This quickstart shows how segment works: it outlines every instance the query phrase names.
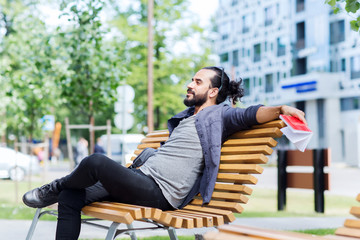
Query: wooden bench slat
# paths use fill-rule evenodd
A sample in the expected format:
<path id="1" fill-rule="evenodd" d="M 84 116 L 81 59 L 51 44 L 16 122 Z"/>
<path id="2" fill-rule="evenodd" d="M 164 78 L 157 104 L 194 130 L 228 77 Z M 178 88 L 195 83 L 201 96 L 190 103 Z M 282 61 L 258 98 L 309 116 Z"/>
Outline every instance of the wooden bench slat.
<path id="1" fill-rule="evenodd" d="M 344 225 L 346 227 L 352 228 L 356 228 L 360 229 L 360 220 L 356 219 L 346 219 Z"/>
<path id="2" fill-rule="evenodd" d="M 160 218 L 156 220 L 158 222 L 165 225 L 171 224 L 170 223 L 172 219 L 172 218 L 171 214 L 170 214 L 166 212 L 162 211 L 161 214 Z"/>
<path id="3" fill-rule="evenodd" d="M 240 213 L 243 211 L 243 207 L 237 202 L 230 202 L 220 201 L 214 200 L 212 199 L 207 206 L 212 207 L 217 207 L 221 209 L 228 210 L 235 212 Z M 194 199 L 188 204 L 200 206 L 202 205 L 202 199 Z"/>
<path id="4" fill-rule="evenodd" d="M 351 214 L 356 217 L 359 218 L 360 218 L 360 207 L 355 206 L 351 207 L 350 212 L 350 214 Z"/>
<path id="5" fill-rule="evenodd" d="M 183 228 L 192 228 L 196 227 L 196 228 L 203 227 L 203 220 L 202 218 L 198 216 L 194 216 L 189 214 L 177 211 L 174 211 L 170 214 L 173 216 L 180 217 L 184 219 L 184 220 L 191 219 L 192 221 L 192 227 L 191 226 L 190 227 L 191 223 L 188 223 L 189 227 L 188 226 L 184 227 L 184 224 L 186 221 L 183 222 Z"/>
<path id="6" fill-rule="evenodd" d="M 95 207 L 102 209 L 118 210 L 128 212 L 130 213 L 133 219 L 140 219 L 144 217 L 142 213 L 141 208 L 134 207 L 130 206 L 124 206 L 118 205 L 114 203 L 100 202 L 95 202 L 91 204 L 88 206 Z"/>
<path id="7" fill-rule="evenodd" d="M 350 228 L 345 227 L 341 227 L 339 228 L 335 231 L 335 233 L 336 235 L 347 236 L 351 237 L 355 237 L 360 238 L 360 229 Z"/>
<path id="8" fill-rule="evenodd" d="M 148 207 L 136 205 L 122 203 L 114 202 L 107 202 L 113 204 L 120 206 L 130 207 L 139 208 L 141 211 L 143 219 L 144 218 L 153 219 L 151 220 L 159 219 L 162 211 L 160 209 Z"/>
<path id="9" fill-rule="evenodd" d="M 265 128 L 269 128 L 269 127 L 271 128 L 275 127 L 280 129 L 281 128 L 285 127 L 287 125 L 281 120 L 273 120 L 273 121 L 265 123 L 258 125 L 256 125 L 252 126 L 252 129 Z"/>
<path id="10" fill-rule="evenodd" d="M 279 128 L 275 127 L 271 127 L 273 128 L 263 128 L 253 129 L 241 131 L 230 136 L 230 139 L 237 138 L 245 138 L 264 137 L 269 137 L 278 138 L 282 136 L 282 133 Z"/>
<path id="11" fill-rule="evenodd" d="M 268 158 L 263 154 L 247 154 L 241 155 L 237 154 L 234 154 L 230 155 L 221 155 L 220 161 L 221 165 L 223 163 L 246 163 L 253 164 L 264 164 L 268 162 Z"/>
<path id="12" fill-rule="evenodd" d="M 169 137 L 152 137 L 150 138 L 145 138 L 141 140 L 141 143 L 157 143 L 164 142 L 169 139 L 167 138 Z"/>
<path id="13" fill-rule="evenodd" d="M 243 184 L 256 184 L 258 180 L 258 179 L 251 175 L 245 174 L 237 174 L 223 173 L 219 173 L 217 176 L 217 181 L 220 182 L 240 183 Z"/>
<path id="14" fill-rule="evenodd" d="M 129 212 L 126 212 L 118 210 L 106 209 L 102 209 L 95 207 L 90 206 L 86 206 L 82 208 L 82 212 L 86 215 L 93 217 L 107 220 L 116 222 L 121 223 L 129 224 L 133 222 L 134 220 Z"/>
<path id="15" fill-rule="evenodd" d="M 209 222 L 205 224 L 204 222 L 204 225 L 208 224 L 210 226 L 208 227 L 223 225 L 224 223 L 224 217 L 221 215 L 210 213 L 196 211 L 184 209 L 180 209 L 182 210 L 176 210 L 182 212 L 186 212 L 197 215 L 197 216 L 201 216 L 201 217 L 205 218 L 211 222 Z"/>
<path id="16" fill-rule="evenodd" d="M 287 240 L 291 239 L 292 240 L 318 239 L 320 237 L 312 235 L 294 232 L 288 232 L 269 229 L 258 228 L 254 227 L 238 225 L 223 225 L 217 229 L 221 232 L 232 234 L 239 236 L 244 235 L 262 239 Z"/>
<path id="17" fill-rule="evenodd" d="M 222 147 L 221 150 L 221 154 L 255 154 L 262 153 L 268 155 L 272 154 L 273 150 L 273 149 L 266 145 L 260 145 L 258 146 L 249 146 L 231 147 Z"/>
<path id="18" fill-rule="evenodd" d="M 169 133 L 169 131 L 167 130 L 157 130 L 153 131 L 147 134 L 146 137 L 146 138 L 159 137 L 168 137 Z"/>
<path id="19" fill-rule="evenodd" d="M 360 194 L 358 194 L 356 198 L 357 201 L 360 202 Z"/>
<path id="20" fill-rule="evenodd" d="M 170 221 L 169 226 L 176 228 L 180 228 L 182 227 L 183 219 L 183 218 L 178 217 L 174 216 L 171 214 L 170 213 L 171 217 L 171 223 Z"/>
<path id="21" fill-rule="evenodd" d="M 235 220 L 235 216 L 234 215 L 231 211 L 218 209 L 214 208 L 204 207 L 189 205 L 188 205 L 184 207 L 184 209 L 189 210 L 198 211 L 200 212 L 211 213 L 222 216 L 224 217 L 224 221 L 227 222 L 231 222 Z"/>
<path id="22" fill-rule="evenodd" d="M 263 167 L 260 166 L 256 164 L 220 164 L 219 168 L 219 172 L 226 173 L 246 173 L 257 174 L 261 174 L 263 171 Z"/>
<path id="23" fill-rule="evenodd" d="M 241 193 L 246 195 L 250 195 L 251 194 L 253 190 L 249 187 L 244 185 L 234 184 L 220 183 L 216 183 L 214 189 L 214 191 L 223 191 L 236 192 Z"/>
<path id="24" fill-rule="evenodd" d="M 160 147 L 160 143 L 145 143 L 143 144 L 139 144 L 137 147 L 137 149 L 140 149 L 138 150 L 148 148 L 152 148 L 156 149 Z"/>
<path id="25" fill-rule="evenodd" d="M 348 236 L 332 235 L 325 235 L 323 239 L 326 240 L 324 239 L 329 240 L 359 240 L 359 238 L 350 237 Z"/>
<path id="26" fill-rule="evenodd" d="M 248 199 L 248 197 L 247 197 L 242 194 L 238 193 L 234 193 L 218 191 L 214 191 L 212 197 L 212 199 L 220 201 L 227 201 L 234 202 L 232 201 L 243 203 L 247 203 Z"/>
<path id="27" fill-rule="evenodd" d="M 245 146 L 252 145 L 250 146 L 257 145 L 267 145 L 271 147 L 275 147 L 277 145 L 277 141 L 270 137 L 266 137 L 268 138 L 255 138 L 237 139 L 230 139 L 224 142 L 223 146 Z"/>

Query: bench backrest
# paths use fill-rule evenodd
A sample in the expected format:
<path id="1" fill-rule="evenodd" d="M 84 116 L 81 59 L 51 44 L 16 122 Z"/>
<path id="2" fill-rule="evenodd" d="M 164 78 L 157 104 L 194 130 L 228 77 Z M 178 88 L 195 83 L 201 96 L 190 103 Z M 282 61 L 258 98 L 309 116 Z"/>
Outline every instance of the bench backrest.
<path id="1" fill-rule="evenodd" d="M 252 189 L 248 185 L 257 183 L 257 178 L 251 174 L 262 174 L 263 168 L 259 165 L 267 163 L 268 159 L 265 155 L 270 155 L 277 143 L 274 139 L 282 136 L 280 129 L 286 125 L 280 120 L 276 120 L 265 124 L 255 126 L 249 130 L 241 131 L 231 136 L 223 145 L 221 149 L 221 156 L 218 176 L 214 191 L 210 203 L 205 207 L 214 208 L 214 213 L 216 213 L 216 209 L 229 210 L 232 212 L 240 213 L 244 210 L 241 204 L 247 203 L 248 199 L 248 195 L 252 194 Z M 147 134 L 138 146 L 138 148 L 135 152 L 136 156 L 144 149 L 148 147 L 156 148 L 160 147 L 160 142 L 165 142 L 168 138 L 168 131 L 157 131 Z M 201 196 L 196 196 L 187 207 L 187 209 L 196 210 L 201 207 L 202 201 Z"/>

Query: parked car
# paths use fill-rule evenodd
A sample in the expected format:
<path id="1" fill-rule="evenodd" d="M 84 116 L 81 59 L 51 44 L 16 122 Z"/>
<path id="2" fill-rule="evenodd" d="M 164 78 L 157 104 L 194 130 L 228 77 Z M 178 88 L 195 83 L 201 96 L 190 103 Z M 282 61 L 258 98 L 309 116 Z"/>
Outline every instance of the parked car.
<path id="1" fill-rule="evenodd" d="M 0 147 L 0 178 L 10 178 L 11 180 L 15 180 L 19 181 L 23 180 L 26 175 L 30 174 L 38 174 L 40 171 L 40 166 L 39 161 L 36 156 L 27 155 L 20 152 L 16 152 L 16 151 L 10 148 L 4 147 Z"/>
<path id="2" fill-rule="evenodd" d="M 145 136 L 141 134 L 111 134 L 110 137 L 111 154 L 111 158 L 116 161 L 120 162 L 123 164 L 130 162 L 131 157 L 134 156 L 134 152 L 137 148 L 138 145 Z M 101 138 L 102 147 L 103 147 L 106 153 L 107 150 L 107 135 L 102 135 Z"/>

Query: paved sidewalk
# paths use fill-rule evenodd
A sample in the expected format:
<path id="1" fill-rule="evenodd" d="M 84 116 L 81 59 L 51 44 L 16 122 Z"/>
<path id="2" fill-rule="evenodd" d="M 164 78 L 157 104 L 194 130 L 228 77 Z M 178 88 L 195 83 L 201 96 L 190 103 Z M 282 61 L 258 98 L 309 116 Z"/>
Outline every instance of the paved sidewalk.
<path id="1" fill-rule="evenodd" d="M 232 224 L 234 224 L 260 227 L 279 230 L 295 230 L 308 229 L 331 228 L 336 228 L 344 224 L 345 217 L 305 217 L 283 218 L 273 218 L 237 218 Z M 0 220 L 0 239 L 11 239 L 18 240 L 25 239 L 26 235 L 32 221 L 22 220 Z M 32 239 L 35 240 L 49 240 L 55 238 L 56 222 L 54 221 L 39 221 L 38 225 Z M 106 230 L 83 224 L 80 236 L 81 239 L 104 239 L 106 235 Z M 203 234 L 209 231 L 215 230 L 215 228 L 202 228 L 198 229 L 187 229 L 189 230 L 181 229 L 177 230 L 177 235 L 188 236 L 196 234 Z M 160 236 L 167 235 L 167 231 L 161 230 L 149 230 L 136 233 L 138 237 L 153 236 Z M 133 227 L 142 227 L 149 226 L 149 224 L 138 222 Z M 110 222 L 106 221 L 101 221 L 107 225 L 110 225 Z M 120 237 L 117 238 L 126 238 L 126 234 Z"/>

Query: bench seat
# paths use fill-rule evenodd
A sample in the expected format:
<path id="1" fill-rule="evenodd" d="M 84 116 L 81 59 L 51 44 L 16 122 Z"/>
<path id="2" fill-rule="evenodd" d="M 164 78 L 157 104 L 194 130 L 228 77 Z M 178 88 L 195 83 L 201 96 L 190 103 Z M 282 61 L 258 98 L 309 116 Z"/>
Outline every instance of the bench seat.
<path id="1" fill-rule="evenodd" d="M 252 192 L 252 188 L 248 185 L 253 185 L 257 183 L 257 179 L 254 175 L 263 173 L 263 168 L 260 164 L 265 164 L 268 160 L 267 155 L 270 155 L 277 143 L 274 139 L 282 136 L 281 128 L 286 125 L 280 120 L 276 120 L 271 122 L 256 126 L 249 130 L 241 131 L 231 136 L 224 143 L 221 149 L 221 153 L 219 171 L 211 200 L 208 205 L 202 206 L 202 199 L 200 195 L 194 197 L 192 201 L 181 210 L 167 211 L 163 211 L 159 209 L 127 204 L 111 202 L 96 202 L 86 206 L 82 210 L 84 215 L 113 222 L 114 227 L 110 227 L 108 234 L 107 239 L 113 239 L 120 233 L 125 232 L 116 230 L 118 224 L 122 223 L 128 226 L 130 232 L 137 229 L 132 229 L 131 223 L 134 221 L 146 221 L 168 230 L 171 239 L 177 239 L 175 231 L 170 232 L 171 229 L 183 228 L 187 229 L 218 226 L 235 221 L 235 217 L 234 213 L 240 213 L 244 210 L 242 205 L 247 203 Z M 145 148 L 149 147 L 156 148 L 160 147 L 161 143 L 167 140 L 169 133 L 165 130 L 151 132 L 142 140 L 134 154 L 139 155 Z M 132 239 L 136 239 L 135 235 L 131 235 Z"/>

